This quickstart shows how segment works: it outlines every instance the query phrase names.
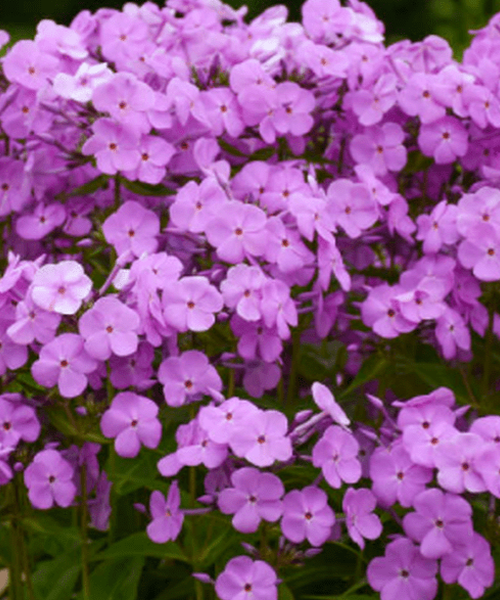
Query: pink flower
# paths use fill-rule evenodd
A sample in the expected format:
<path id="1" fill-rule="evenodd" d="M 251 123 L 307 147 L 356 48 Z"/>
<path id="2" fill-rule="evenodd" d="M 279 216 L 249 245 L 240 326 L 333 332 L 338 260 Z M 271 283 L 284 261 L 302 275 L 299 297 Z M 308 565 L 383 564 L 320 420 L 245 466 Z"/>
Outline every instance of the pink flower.
<path id="1" fill-rule="evenodd" d="M 292 490 L 283 498 L 283 517 L 281 523 L 281 528 L 286 538 L 295 543 L 300 543 L 306 539 L 314 546 L 321 546 L 330 537 L 335 519 L 334 513 L 328 504 L 328 498 L 325 492 L 316 486 L 308 486 L 300 490 Z"/>
<path id="2" fill-rule="evenodd" d="M 368 565 L 367 574 L 368 581 L 372 588 L 381 592 L 381 600 L 413 600 L 417 598 L 421 600 L 433 600 L 437 592 L 438 584 L 435 576 L 437 572 L 437 561 L 424 558 L 420 554 L 417 547 L 407 538 L 400 538 L 387 545 L 385 556 L 373 559 Z"/>
<path id="3" fill-rule="evenodd" d="M 165 400 L 169 406 L 180 406 L 189 401 L 201 398 L 202 394 L 218 396 L 222 388 L 222 382 L 214 366 L 212 366 L 204 353 L 194 350 L 183 352 L 180 356 L 171 356 L 162 361 L 158 370 L 158 378 L 164 387 Z"/>
<path id="4" fill-rule="evenodd" d="M 24 480 L 28 490 L 28 496 L 33 506 L 39 509 L 49 509 L 55 504 L 65 508 L 71 504 L 77 492 L 76 487 L 73 482 L 74 470 L 71 464 L 61 456 L 59 452 L 52 449 L 37 452 L 33 461 L 26 469 L 24 473 Z"/>
<path id="5" fill-rule="evenodd" d="M 149 448 L 156 448 L 160 441 L 162 430 L 161 422 L 157 419 L 158 407 L 152 400 L 131 392 L 121 392 L 114 397 L 109 409 L 102 415 L 100 426 L 103 434 L 109 438 L 115 438 L 115 448 L 118 455 L 127 458 L 133 458 L 137 456 L 140 450 L 141 444 Z"/>
<path id="6" fill-rule="evenodd" d="M 230 440 L 231 448 L 237 456 L 242 457 L 258 467 L 264 467 L 272 465 L 275 460 L 285 461 L 292 457 L 292 448 L 290 439 L 287 435 L 288 423 L 285 415 L 275 410 L 259 411 L 252 416 L 251 420 L 237 428 Z"/>
<path id="7" fill-rule="evenodd" d="M 138 337 L 137 333 L 140 323 L 140 319 L 136 312 L 113 297 L 107 296 L 97 300 L 93 307 L 81 316 L 79 322 L 79 332 L 85 340 L 84 346 L 89 355 L 100 360 L 106 360 L 113 354 L 120 356 L 126 356 L 134 353 L 138 345 Z"/>
<path id="8" fill-rule="evenodd" d="M 277 579 L 276 574 L 272 568 L 266 563 L 260 560 L 252 561 L 248 556 L 239 556 L 230 560 L 227 564 L 225 569 L 217 578 L 215 585 L 215 591 L 221 600 L 277 600 L 278 596 L 277 587 Z"/>
<path id="9" fill-rule="evenodd" d="M 355 483 L 361 478 L 361 466 L 357 458 L 359 447 L 358 443 L 352 434 L 337 426 L 334 425 L 329 427 L 314 447 L 312 452 L 313 464 L 316 467 L 320 467 L 327 482 L 334 488 L 340 488 L 343 480 L 347 483 Z"/>
<path id="10" fill-rule="evenodd" d="M 157 215 L 152 211 L 143 207 L 142 205 L 134 201 L 127 201 L 114 213 L 107 218 L 103 224 L 102 229 L 106 240 L 115 247 L 118 256 L 130 249 L 137 258 L 145 252 L 150 253 L 156 252 L 157 244 L 156 236 L 159 234 L 160 224 Z"/>
<path id="11" fill-rule="evenodd" d="M 170 486 L 166 500 L 162 493 L 158 491 L 153 491 L 150 498 L 150 512 L 153 519 L 146 529 L 148 537 L 154 542 L 161 544 L 171 540 L 175 540 L 178 536 L 182 527 L 184 517 L 183 513 L 179 510 L 180 502 L 180 494 L 177 481 L 174 481 Z"/>
<path id="12" fill-rule="evenodd" d="M 70 315 L 75 313 L 79 308 L 92 289 L 92 281 L 84 272 L 83 267 L 75 261 L 68 260 L 53 264 L 48 264 L 41 267 L 34 275 L 31 290 L 31 296 L 35 304 L 47 311 Z"/>
<path id="13" fill-rule="evenodd" d="M 379 537 L 382 531 L 382 525 L 378 516 L 372 513 L 376 506 L 377 502 L 376 498 L 372 492 L 368 489 L 363 488 L 359 489 L 349 488 L 344 496 L 342 505 L 346 516 L 346 524 L 350 538 L 363 549 L 365 545 L 364 538 L 371 539 L 375 539 Z"/>
<path id="14" fill-rule="evenodd" d="M 42 347 L 38 360 L 33 363 L 31 371 L 34 378 L 40 385 L 50 388 L 57 384 L 61 395 L 66 398 L 72 398 L 81 394 L 87 386 L 87 375 L 96 369 L 96 362 L 85 352 L 83 338 L 76 334 L 70 333 L 63 333 Z"/>
<path id="15" fill-rule="evenodd" d="M 222 296 L 215 287 L 211 285 L 205 277 L 201 276 L 182 277 L 163 292 L 162 298 L 164 318 L 166 322 L 180 332 L 190 331 L 207 331 L 215 321 L 214 313 L 219 312 L 223 307 L 223 301 Z"/>

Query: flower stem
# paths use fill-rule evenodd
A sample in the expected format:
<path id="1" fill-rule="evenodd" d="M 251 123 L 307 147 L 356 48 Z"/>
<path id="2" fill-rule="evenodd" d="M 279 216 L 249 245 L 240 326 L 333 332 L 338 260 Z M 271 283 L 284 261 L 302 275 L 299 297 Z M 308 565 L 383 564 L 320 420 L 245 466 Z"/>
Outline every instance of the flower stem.
<path id="1" fill-rule="evenodd" d="M 86 466 L 84 462 L 81 467 L 80 471 L 81 493 L 81 520 L 82 566 L 82 580 L 83 596 L 84 600 L 90 600 L 89 558 L 88 537 L 88 504 L 86 474 Z"/>

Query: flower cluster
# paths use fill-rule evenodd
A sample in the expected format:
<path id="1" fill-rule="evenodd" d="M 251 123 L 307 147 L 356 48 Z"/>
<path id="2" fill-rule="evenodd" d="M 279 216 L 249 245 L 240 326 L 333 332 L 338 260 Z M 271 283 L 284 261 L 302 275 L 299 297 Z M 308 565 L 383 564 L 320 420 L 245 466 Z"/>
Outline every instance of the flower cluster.
<path id="1" fill-rule="evenodd" d="M 500 420 L 491 404 L 478 402 L 470 380 L 474 338 L 488 358 L 479 368 L 483 396 L 494 398 L 491 363 L 495 336 L 500 337 L 500 315 L 496 313 L 500 275 L 500 112 L 498 16 L 477 33 L 459 64 L 447 43 L 436 36 L 384 46 L 383 23 L 359 0 L 306 0 L 301 23 L 288 23 L 285 6 L 272 7 L 248 24 L 243 9 L 235 10 L 216 0 L 168 0 L 165 6 L 126 4 L 123 10 L 82 11 L 67 28 L 48 20 L 40 21 L 35 38 L 15 43 L 0 61 L 0 244 L 10 250 L 0 266 L 0 374 L 5 384 L 0 397 L 0 483 L 22 491 L 35 509 L 81 507 L 83 521 L 102 531 L 112 527 L 113 491 L 127 489 L 120 463 L 155 456 L 158 475 L 148 482 L 149 507 L 136 503 L 149 520 L 142 529 L 158 545 L 181 538 L 186 515 L 222 513 L 236 531 L 249 536 L 260 530 L 279 540 L 265 548 L 246 543 L 250 556 L 233 556 L 222 572 L 196 575 L 213 584 L 220 600 L 275 599 L 284 569 L 340 540 L 364 549 L 367 540 L 385 540 L 385 554 L 369 561 L 366 579 L 383 600 L 433 600 L 439 581 L 460 584 L 474 599 L 495 581 L 489 540 L 473 527 L 473 494 L 488 505 L 488 519 L 496 521 L 495 498 L 500 498 Z M 456 405 L 455 393 L 428 376 L 426 392 L 404 402 L 380 371 L 407 342 L 415 353 L 458 368 L 474 410 Z M 344 350 L 344 361 L 324 357 L 323 348 Z M 196 469 L 206 474 L 197 509 Z M 183 488 L 183 467 L 191 467 L 189 500 Z M 308 370 L 308 350 L 325 380 Z"/>

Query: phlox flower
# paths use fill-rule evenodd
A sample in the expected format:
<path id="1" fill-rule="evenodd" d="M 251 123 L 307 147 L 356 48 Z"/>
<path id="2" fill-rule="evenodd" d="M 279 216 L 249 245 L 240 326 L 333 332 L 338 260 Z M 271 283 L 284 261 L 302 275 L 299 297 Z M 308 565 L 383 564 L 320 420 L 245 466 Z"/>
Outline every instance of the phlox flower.
<path id="1" fill-rule="evenodd" d="M 476 461 L 488 445 L 479 435 L 472 433 L 458 433 L 454 438 L 441 442 L 435 456 L 435 464 L 438 469 L 437 478 L 439 484 L 446 490 L 458 494 L 466 490 L 475 493 L 485 491 L 486 485 L 476 465 Z"/>
<path id="2" fill-rule="evenodd" d="M 41 267 L 35 274 L 32 281 L 31 296 L 33 302 L 41 308 L 47 311 L 70 315 L 76 312 L 90 292 L 92 287 L 92 281 L 84 272 L 82 265 L 72 260 L 66 260 L 55 264 L 47 264 Z"/>
<path id="3" fill-rule="evenodd" d="M 437 164 L 446 164 L 453 163 L 458 157 L 462 157 L 467 153 L 468 145 L 468 133 L 459 120 L 453 117 L 445 116 L 437 121 L 427 124 L 421 125 L 418 141 L 419 146 L 425 156 L 432 156 Z"/>
<path id="4" fill-rule="evenodd" d="M 357 458 L 359 447 L 358 442 L 350 432 L 346 431 L 340 427 L 333 425 L 328 428 L 320 439 L 315 445 L 312 452 L 313 466 L 321 468 L 323 474 L 328 483 L 334 488 L 340 488 L 343 481 L 347 483 L 355 483 L 361 478 L 361 466 Z"/>
<path id="5" fill-rule="evenodd" d="M 234 472 L 231 476 L 232 487 L 221 490 L 217 501 L 222 514 L 234 514 L 232 522 L 235 529 L 244 533 L 250 533 L 256 531 L 262 519 L 273 522 L 279 519 L 282 513 L 282 505 L 281 498 L 284 493 L 284 486 L 278 477 L 270 473 L 262 473 L 257 469 L 250 467 L 245 467 Z"/>
<path id="6" fill-rule="evenodd" d="M 28 442 L 34 442 L 39 436 L 41 430 L 41 426 L 34 409 L 27 405 L 17 399 L 9 400 L 8 395 L 0 396 L 0 444 L 5 447 L 15 447 L 21 439 Z"/>
<path id="7" fill-rule="evenodd" d="M 246 556 L 238 556 L 230 560 L 227 564 L 224 570 L 217 578 L 215 585 L 215 591 L 221 600 L 277 600 L 278 596 L 277 587 L 277 579 L 276 574 L 272 568 L 265 562 L 258 560 L 254 561 Z"/>
<path id="8" fill-rule="evenodd" d="M 150 511 L 152 518 L 146 529 L 148 537 L 155 543 L 164 543 L 171 540 L 175 540 L 178 536 L 182 527 L 184 517 L 183 513 L 179 510 L 180 504 L 180 494 L 177 481 L 173 481 L 169 488 L 167 500 L 160 491 L 153 491 L 150 498 Z"/>
<path id="9" fill-rule="evenodd" d="M 433 469 L 414 464 L 409 455 L 402 444 L 396 444 L 392 447 L 386 448 L 377 448 L 373 453 L 370 459 L 370 476 L 373 482 L 372 489 L 380 504 L 384 506 L 390 506 L 398 501 L 403 506 L 407 507 L 411 506 L 416 495 L 425 489 L 427 483 L 433 479 Z"/>
<path id="10" fill-rule="evenodd" d="M 371 539 L 375 539 L 379 537 L 382 531 L 382 525 L 378 516 L 372 513 L 377 503 L 376 496 L 368 489 L 364 488 L 356 489 L 350 487 L 344 495 L 342 506 L 346 516 L 346 524 L 350 538 L 363 549 L 365 545 L 364 538 Z"/>
<path id="11" fill-rule="evenodd" d="M 65 508 L 71 505 L 76 494 L 76 487 L 72 480 L 74 475 L 74 470 L 71 464 L 57 451 L 53 449 L 39 451 L 24 472 L 24 481 L 28 489 L 28 496 L 33 506 L 39 509 L 49 509 L 55 504 Z"/>
<path id="12" fill-rule="evenodd" d="M 384 557 L 377 557 L 368 564 L 367 575 L 368 581 L 372 588 L 380 592 L 380 600 L 433 600 L 436 596 L 438 585 L 436 577 L 437 569 L 437 561 L 422 557 L 417 547 L 407 538 L 402 537 L 387 545 Z"/>
<path id="13" fill-rule="evenodd" d="M 219 291 L 209 283 L 206 277 L 200 276 L 188 276 L 180 279 L 164 290 L 162 297 L 163 313 L 166 322 L 179 332 L 192 331 L 207 331 L 215 321 L 214 313 L 219 312 L 223 307 L 223 298 Z"/>
<path id="14" fill-rule="evenodd" d="M 300 490 L 292 490 L 283 498 L 283 515 L 281 523 L 281 528 L 286 538 L 295 543 L 300 543 L 306 539 L 314 546 L 321 546 L 330 537 L 335 519 L 334 513 L 328 504 L 328 498 L 325 492 L 316 486 L 308 486 Z"/>
<path id="15" fill-rule="evenodd" d="M 222 444 L 229 443 L 237 430 L 245 425 L 259 410 L 254 404 L 246 400 L 242 400 L 236 397 L 232 397 L 217 406 L 211 405 L 201 407 L 198 418 L 201 426 L 208 434 L 211 440 L 217 443 Z"/>
<path id="16" fill-rule="evenodd" d="M 39 90 L 46 86 L 49 78 L 53 78 L 57 73 L 60 62 L 57 58 L 47 53 L 42 51 L 37 43 L 31 40 L 21 40 L 14 45 L 4 58 L 2 62 L 5 75 L 9 81 L 16 82 L 27 88 L 34 90 Z"/>
<path id="17" fill-rule="evenodd" d="M 92 66 L 84 62 L 79 65 L 78 69 L 74 75 L 63 73 L 58 73 L 54 79 L 53 86 L 56 93 L 60 96 L 66 99 L 71 99 L 83 103 L 89 102 L 92 98 L 93 90 L 101 84 L 109 80 L 113 75 L 111 70 L 103 62 Z"/>
<path id="18" fill-rule="evenodd" d="M 268 234 L 265 227 L 267 219 L 265 213 L 259 208 L 253 205 L 232 201 L 220 207 L 220 214 L 209 221 L 206 226 L 205 231 L 209 243 L 217 249 L 217 254 L 220 259 L 233 264 L 242 262 L 246 256 L 260 256 L 264 251 Z"/>
<path id="19" fill-rule="evenodd" d="M 354 136 L 349 147 L 352 156 L 358 164 L 368 164 L 376 175 L 383 175 L 390 171 L 400 171 L 406 163 L 407 157 L 407 153 L 403 143 L 405 135 L 401 127 L 397 123 L 388 122 L 380 126 L 376 125 L 372 127 L 365 133 Z"/>
<path id="20" fill-rule="evenodd" d="M 121 205 L 119 209 L 108 217 L 103 224 L 102 229 L 107 242 L 113 245 L 119 256 L 129 249 L 137 257 L 141 256 L 144 252 L 149 253 L 155 252 L 157 245 L 156 237 L 159 233 L 160 227 L 159 219 L 153 211 L 145 208 L 137 202 L 133 201 L 127 201 Z"/>
<path id="21" fill-rule="evenodd" d="M 85 340 L 84 346 L 89 355 L 100 360 L 106 360 L 113 354 L 120 356 L 126 356 L 132 354 L 137 350 L 138 342 L 137 330 L 140 324 L 140 319 L 136 312 L 112 296 L 107 296 L 97 300 L 93 307 L 81 316 L 78 324 L 80 333 Z"/>
<path id="22" fill-rule="evenodd" d="M 394 338 L 403 333 L 409 332 L 415 328 L 416 324 L 406 318 L 402 315 L 399 302 L 396 299 L 400 290 L 398 286 L 392 287 L 385 283 L 371 289 L 366 299 L 361 306 L 361 314 L 363 322 L 368 326 L 373 328 L 374 332 L 383 337 L 388 338 Z"/>
<path id="23" fill-rule="evenodd" d="M 149 448 L 156 448 L 160 441 L 162 431 L 161 422 L 157 419 L 158 407 L 152 400 L 134 393 L 126 391 L 119 393 L 114 397 L 110 407 L 102 414 L 100 425 L 103 435 L 109 438 L 115 438 L 115 449 L 118 455 L 127 458 L 133 458 L 137 456 L 140 450 L 141 444 Z"/>
<path id="24" fill-rule="evenodd" d="M 87 386 L 87 375 L 96 369 L 97 365 L 94 359 L 88 355 L 84 348 L 84 341 L 82 337 L 73 333 L 63 333 L 42 347 L 38 360 L 33 363 L 31 371 L 34 378 L 40 385 L 50 388 L 57 384 L 61 395 L 66 398 L 72 398 L 81 394 Z"/>
<path id="25" fill-rule="evenodd" d="M 205 354 L 196 350 L 189 350 L 178 356 L 171 356 L 162 361 L 158 370 L 158 379 L 163 384 L 165 400 L 169 406 L 180 406 L 189 401 L 200 398 L 204 394 L 217 397 L 222 388 L 222 381 L 214 366 L 210 364 L 209 360 Z"/>
<path id="26" fill-rule="evenodd" d="M 290 439 L 287 435 L 288 423 L 285 415 L 276 410 L 258 411 L 252 415 L 250 420 L 238 427 L 229 442 L 234 453 L 238 456 L 244 458 L 258 467 L 264 467 L 272 465 L 275 460 L 286 461 L 292 457 L 292 448 Z"/>
<path id="27" fill-rule="evenodd" d="M 97 167 L 101 172 L 112 176 L 120 171 L 130 171 L 135 169 L 139 166 L 141 158 L 138 146 L 138 133 L 125 124 L 117 122 L 108 118 L 101 118 L 93 123 L 92 127 L 93 135 L 86 141 L 82 147 L 82 153 L 85 155 L 94 155 L 97 163 Z"/>
<path id="28" fill-rule="evenodd" d="M 480 535 L 474 532 L 470 538 L 463 544 L 459 546 L 451 553 L 443 557 L 440 572 L 443 579 L 448 584 L 456 582 L 464 588 L 474 600 L 484 595 L 485 588 L 493 585 L 494 577 L 495 565 L 491 555 L 489 543 Z"/>
<path id="29" fill-rule="evenodd" d="M 473 532 L 472 523 L 472 509 L 469 503 L 461 497 L 454 494 L 444 493 L 435 487 L 422 492 L 415 497 L 413 504 L 415 511 L 407 514 L 403 520 L 403 525 L 406 535 L 420 543 L 420 551 L 423 557 L 437 559 L 454 552 L 456 548 L 467 542 L 471 537 Z"/>

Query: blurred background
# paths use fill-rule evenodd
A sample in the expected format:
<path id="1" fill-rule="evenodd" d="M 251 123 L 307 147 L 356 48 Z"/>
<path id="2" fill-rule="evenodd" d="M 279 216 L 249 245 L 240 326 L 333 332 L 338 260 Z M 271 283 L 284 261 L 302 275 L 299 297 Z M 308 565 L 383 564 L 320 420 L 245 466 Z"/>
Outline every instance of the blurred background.
<path id="1" fill-rule="evenodd" d="M 453 47 L 458 59 L 469 41 L 468 30 L 483 27 L 492 15 L 500 10 L 500 0 L 368 0 L 368 4 L 374 9 L 378 17 L 385 23 L 387 41 L 390 43 L 405 38 L 417 41 L 430 34 L 436 34 L 445 37 Z M 61 24 L 69 24 L 74 16 L 81 10 L 86 9 L 93 11 L 103 7 L 122 8 L 124 0 L 34 0 L 0 0 L 0 28 L 9 31 L 14 39 L 33 37 L 37 22 L 44 18 L 50 18 Z M 299 20 L 302 0 L 288 0 L 284 2 L 259 0 L 226 0 L 231 6 L 238 7 L 246 3 L 249 9 L 248 18 L 254 17 L 273 4 L 285 4 L 289 9 L 291 20 Z M 162 4 L 162 0 L 156 0 L 158 4 Z"/>

